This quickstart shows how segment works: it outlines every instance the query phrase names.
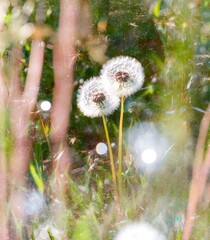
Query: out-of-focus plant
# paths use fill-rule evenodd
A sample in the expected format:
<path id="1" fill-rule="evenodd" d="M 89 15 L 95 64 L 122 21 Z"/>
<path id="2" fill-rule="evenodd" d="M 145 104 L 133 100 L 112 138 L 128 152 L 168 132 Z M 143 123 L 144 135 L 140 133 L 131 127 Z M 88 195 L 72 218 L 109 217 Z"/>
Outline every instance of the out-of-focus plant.
<path id="1" fill-rule="evenodd" d="M 26 209 L 24 209 L 25 196 L 23 189 L 29 184 L 26 180 L 34 140 L 33 123 L 38 113 L 33 114 L 36 104 L 39 91 L 44 60 L 45 38 L 49 42 L 53 32 L 51 26 L 44 24 L 51 10 L 49 6 L 50 2 L 28 1 L 23 3 L 16 1 L 4 1 L 0 3 L 1 15 L 0 25 L 1 71 L 1 138 L 1 168 L 2 174 L 1 189 L 2 193 L 1 195 L 3 204 L 1 210 L 1 226 L 0 239 L 22 239 L 24 235 L 22 224 L 26 221 Z M 55 177 L 54 193 L 58 198 L 63 200 L 66 182 L 66 173 L 69 173 L 69 166 L 71 165 L 70 154 L 66 142 L 66 137 L 68 125 L 68 121 L 71 108 L 71 100 L 73 85 L 73 68 L 75 60 L 74 43 L 75 41 L 77 16 L 78 10 L 76 1 L 70 2 L 63 0 L 60 3 L 60 14 L 58 31 L 53 42 L 54 68 L 54 82 L 53 104 L 51 114 L 51 129 L 50 136 L 52 143 L 52 154 L 54 163 Z M 45 189 L 42 178 L 42 172 L 38 173 L 40 166 L 36 166 L 30 165 L 30 171 L 35 183 L 42 195 Z M 7 206 L 7 198 L 10 202 Z M 47 131 L 44 129 L 46 136 Z M 45 128 L 45 124 L 41 127 Z"/>
<path id="2" fill-rule="evenodd" d="M 209 239 L 209 185 L 208 181 L 209 159 L 209 111 L 207 107 L 210 101 L 209 68 L 209 0 L 199 1 L 133 0 L 129 1 L 97 0 L 86 1 L 50 0 L 1 0 L 0 5 L 0 178 L 0 239 L 57 239 L 117 239 L 125 237 L 129 239 L 132 234 L 144 235 L 151 239 L 159 237 L 163 239 Z M 100 119 L 91 119 L 83 117 L 76 107 L 77 90 L 84 81 L 99 74 L 102 65 L 110 58 L 122 55 L 129 56 L 141 60 L 145 75 L 144 89 L 124 99 L 124 119 L 119 131 L 118 126 L 119 110 L 115 111 L 106 123 L 109 130 L 113 155 L 117 154 L 117 135 L 123 130 L 126 134 L 121 134 L 120 141 L 124 143 L 123 160 L 124 167 L 123 178 L 124 182 L 120 207 L 121 215 L 116 216 L 113 206 L 113 186 L 109 169 L 109 157 L 105 154 L 100 155 L 97 147 L 106 141 Z M 52 108 L 42 105 L 45 101 L 52 103 Z M 141 226 L 141 234 L 135 226 Z M 127 74 L 121 74 L 124 80 Z M 93 169 L 88 166 L 89 161 Z"/>

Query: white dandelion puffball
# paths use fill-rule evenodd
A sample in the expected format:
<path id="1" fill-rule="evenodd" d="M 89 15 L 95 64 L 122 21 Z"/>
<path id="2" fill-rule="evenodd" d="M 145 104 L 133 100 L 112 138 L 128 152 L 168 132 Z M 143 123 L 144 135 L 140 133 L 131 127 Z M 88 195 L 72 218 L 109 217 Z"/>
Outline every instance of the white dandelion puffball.
<path id="1" fill-rule="evenodd" d="M 119 96 L 124 96 L 126 97 L 136 92 L 142 87 L 144 80 L 144 71 L 142 66 L 140 62 L 133 58 L 126 56 L 121 56 L 113 58 L 105 63 L 101 71 L 101 75 L 104 82 L 106 89 L 110 89 L 114 88 L 117 92 Z"/>
<path id="2" fill-rule="evenodd" d="M 115 240 L 166 240 L 166 237 L 160 232 L 151 226 L 150 224 L 142 222 L 136 222 L 134 223 L 130 223 L 126 225 L 119 231 L 114 239 Z"/>
<path id="3" fill-rule="evenodd" d="M 84 83 L 80 88 L 78 92 L 77 99 L 77 104 L 82 113 L 86 116 L 91 117 L 99 117 L 103 115 L 107 115 L 111 114 L 114 110 L 116 110 L 119 105 L 119 98 L 116 94 L 112 94 L 112 92 L 105 89 L 100 77 L 94 77 L 89 80 L 84 82 Z"/>

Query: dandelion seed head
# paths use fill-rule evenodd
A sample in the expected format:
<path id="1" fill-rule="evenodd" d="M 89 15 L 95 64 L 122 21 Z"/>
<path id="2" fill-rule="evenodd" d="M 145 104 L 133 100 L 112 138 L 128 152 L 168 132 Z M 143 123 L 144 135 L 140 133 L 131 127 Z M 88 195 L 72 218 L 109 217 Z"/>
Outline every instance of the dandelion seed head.
<path id="1" fill-rule="evenodd" d="M 103 104 L 103 102 L 104 102 L 106 98 L 104 94 L 105 93 L 99 92 L 98 93 L 94 93 L 92 99 L 92 101 L 99 104 Z"/>
<path id="2" fill-rule="evenodd" d="M 134 58 L 129 57 L 125 56 L 118 56 L 120 57 L 113 58 L 105 63 L 101 71 L 101 75 L 104 82 L 106 89 L 110 89 L 114 88 L 117 92 L 119 96 L 128 96 L 136 92 L 142 87 L 144 80 L 144 71 L 142 66 L 141 63 Z"/>
<path id="3" fill-rule="evenodd" d="M 122 71 L 118 72 L 115 74 L 115 78 L 119 83 L 123 83 L 128 81 L 129 79 L 129 74 L 126 72 L 120 72 Z"/>
<path id="4" fill-rule="evenodd" d="M 142 222 L 133 222 L 135 223 L 130 223 L 121 228 L 114 239 L 115 240 L 166 240 L 166 237 L 158 230 L 152 227 L 150 224 Z"/>
<path id="5" fill-rule="evenodd" d="M 112 113 L 119 105 L 119 97 L 116 95 L 111 93 L 111 91 L 107 91 L 104 87 L 103 83 L 99 77 L 94 77 L 84 83 L 80 88 L 78 92 L 77 99 L 77 104 L 82 113 L 86 116 L 91 117 L 99 117 L 103 115 L 108 115 Z"/>

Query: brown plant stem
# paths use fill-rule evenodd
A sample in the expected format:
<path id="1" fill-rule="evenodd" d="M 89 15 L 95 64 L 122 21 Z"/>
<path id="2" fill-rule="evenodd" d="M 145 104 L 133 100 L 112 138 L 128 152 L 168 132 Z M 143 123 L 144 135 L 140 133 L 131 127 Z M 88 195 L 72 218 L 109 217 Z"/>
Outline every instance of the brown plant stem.
<path id="1" fill-rule="evenodd" d="M 29 137 L 28 128 L 30 124 L 30 114 L 34 107 L 36 102 L 40 84 L 41 79 L 44 56 L 44 42 L 37 40 L 33 40 L 31 46 L 31 52 L 30 56 L 28 72 L 25 87 L 23 93 L 13 95 L 14 91 L 11 89 L 10 93 L 11 123 L 11 128 L 13 136 L 14 143 L 13 150 L 11 157 L 10 166 L 10 177 L 12 185 L 11 193 L 10 198 L 10 202 L 12 215 L 20 221 L 24 220 L 24 213 L 22 208 L 21 208 L 23 196 L 19 189 L 25 185 L 25 180 L 26 174 L 28 170 L 30 153 L 31 151 L 32 141 Z M 19 239 L 18 235 L 14 233 L 13 239 Z M 17 82 L 17 75 L 15 79 Z"/>
<path id="2" fill-rule="evenodd" d="M 19 46 L 14 46 L 12 49 L 11 53 L 12 57 L 11 62 L 11 75 L 8 88 L 9 90 L 9 104 L 10 104 L 12 108 L 12 104 L 14 100 L 15 101 L 20 98 L 21 95 L 23 90 L 21 86 L 20 79 L 21 66 L 22 48 Z"/>
<path id="3" fill-rule="evenodd" d="M 199 134 L 196 149 L 195 157 L 195 161 L 193 169 L 193 173 L 191 185 L 190 190 L 187 210 L 186 214 L 186 218 L 183 231 L 182 240 L 189 240 L 190 238 L 191 233 L 195 220 L 196 209 L 198 204 L 199 199 L 201 196 L 203 192 L 205 185 L 208 173 L 208 171 L 210 167 L 210 150 L 209 146 L 208 148 L 204 162 L 203 163 L 204 155 L 203 157 L 205 143 L 208 132 L 210 121 L 210 103 L 201 121 Z"/>
<path id="4" fill-rule="evenodd" d="M 202 197 L 205 187 L 205 186 L 209 172 L 210 168 L 210 147 L 209 145 L 208 150 L 206 154 L 206 157 L 203 164 L 200 175 L 201 177 L 200 176 L 200 181 L 199 184 L 200 182 L 199 190 L 200 188 L 199 195 L 201 197 Z"/>
<path id="5" fill-rule="evenodd" d="M 7 208 L 7 177 L 8 179 L 7 170 L 7 162 L 4 145 L 6 128 L 5 123 L 6 125 L 6 109 L 7 93 L 8 95 L 7 89 L 5 85 L 4 78 L 2 71 L 3 65 L 2 59 L 0 59 L 0 204 L 1 202 L 0 209 L 0 239 L 4 240 L 8 239 L 7 218 L 6 210 Z"/>
<path id="6" fill-rule="evenodd" d="M 58 194 L 63 192 L 67 183 L 67 176 L 69 172 L 71 163 L 71 159 L 70 150 L 67 144 L 67 131 L 69 123 L 69 118 L 71 110 L 71 105 L 73 90 L 73 79 L 74 65 L 76 56 L 75 49 L 76 21 L 78 9 L 77 8 L 77 1 L 61 0 L 60 3 L 60 12 L 59 25 L 58 29 L 57 38 L 54 44 L 53 53 L 54 79 L 53 101 L 51 115 L 51 129 L 52 149 L 54 156 L 55 180 L 56 185 L 55 190 Z"/>
<path id="7" fill-rule="evenodd" d="M 11 167 L 11 175 L 12 181 L 16 184 L 22 181 L 28 168 L 29 161 L 27 153 L 25 158 L 24 155 L 27 150 L 28 140 L 28 128 L 30 124 L 30 114 L 34 107 L 36 102 L 40 84 L 42 72 L 43 63 L 44 55 L 44 43 L 40 41 L 33 40 L 31 46 L 31 50 L 28 73 L 26 80 L 25 88 L 22 95 L 18 96 L 18 99 L 12 100 L 11 107 L 11 126 L 14 139 L 14 151 L 12 156 Z M 26 144 L 25 149 L 23 148 Z"/>

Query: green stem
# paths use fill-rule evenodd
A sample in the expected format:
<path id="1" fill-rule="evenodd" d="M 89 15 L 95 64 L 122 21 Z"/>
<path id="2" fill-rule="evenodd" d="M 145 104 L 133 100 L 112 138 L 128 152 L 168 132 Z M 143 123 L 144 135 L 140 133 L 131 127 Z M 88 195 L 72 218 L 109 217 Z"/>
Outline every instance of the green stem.
<path id="1" fill-rule="evenodd" d="M 51 146 L 48 134 L 46 131 L 45 125 L 42 117 L 40 113 L 39 116 L 39 117 L 43 131 L 47 142 L 48 146 L 51 156 L 52 162 L 54 160 L 54 156 L 53 155 Z"/>
<path id="2" fill-rule="evenodd" d="M 124 98 L 122 95 L 121 100 L 121 108 L 120 117 L 119 128 L 119 132 L 118 149 L 118 176 L 119 192 L 120 196 L 122 196 L 122 168 L 123 170 L 122 165 L 123 167 L 122 160 L 122 147 L 123 131 L 123 123 L 124 107 Z"/>
<path id="3" fill-rule="evenodd" d="M 109 153 L 111 168 L 112 177 L 114 186 L 114 197 L 116 202 L 118 203 L 118 199 L 117 184 L 115 168 L 113 154 L 112 150 L 111 145 L 109 134 L 106 122 L 106 119 L 104 115 L 102 115 L 103 123 L 106 137 Z"/>

